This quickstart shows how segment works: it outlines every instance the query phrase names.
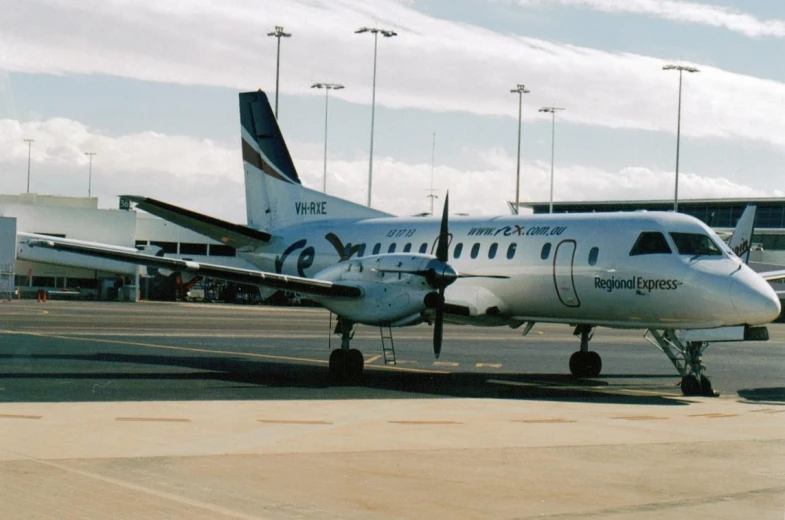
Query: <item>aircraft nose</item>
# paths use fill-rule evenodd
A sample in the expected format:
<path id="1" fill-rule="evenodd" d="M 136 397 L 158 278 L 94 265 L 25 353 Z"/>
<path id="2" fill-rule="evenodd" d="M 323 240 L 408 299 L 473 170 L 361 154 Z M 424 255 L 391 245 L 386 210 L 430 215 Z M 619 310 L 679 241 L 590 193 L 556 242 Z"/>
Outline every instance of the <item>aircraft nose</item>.
<path id="1" fill-rule="evenodd" d="M 767 282 L 755 273 L 738 273 L 745 275 L 734 278 L 731 284 L 731 302 L 745 324 L 758 325 L 769 323 L 776 319 L 779 315 L 781 310 L 781 305 L 776 293 Z"/>

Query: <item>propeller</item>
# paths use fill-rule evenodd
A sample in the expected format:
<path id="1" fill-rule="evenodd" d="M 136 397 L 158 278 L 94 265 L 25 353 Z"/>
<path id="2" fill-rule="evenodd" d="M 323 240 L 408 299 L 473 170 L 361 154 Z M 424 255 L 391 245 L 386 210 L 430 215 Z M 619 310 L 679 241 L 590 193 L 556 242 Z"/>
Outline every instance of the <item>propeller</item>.
<path id="1" fill-rule="evenodd" d="M 443 267 L 441 273 L 437 273 L 435 265 L 429 283 L 436 286 L 438 290 L 438 300 L 435 307 L 435 315 L 433 347 L 435 358 L 439 359 L 443 340 L 444 308 L 445 299 L 444 296 L 446 286 L 455 281 L 456 277 L 456 273 L 447 263 L 449 239 L 448 220 L 449 192 L 448 191 L 445 197 L 439 235 L 436 250 L 436 259 Z"/>
<path id="2" fill-rule="evenodd" d="M 435 357 L 439 359 L 443 340 L 443 330 L 445 306 L 445 300 L 444 296 L 446 287 L 459 278 L 483 278 L 508 279 L 510 276 L 500 275 L 468 274 L 459 274 L 447 263 L 449 240 L 448 218 L 449 206 L 449 191 L 445 197 L 439 233 L 436 246 L 435 258 L 429 261 L 425 268 L 415 270 L 396 267 L 374 268 L 373 271 L 411 274 L 423 277 L 430 286 L 437 290 L 425 296 L 425 305 L 435 311 L 433 348 Z"/>

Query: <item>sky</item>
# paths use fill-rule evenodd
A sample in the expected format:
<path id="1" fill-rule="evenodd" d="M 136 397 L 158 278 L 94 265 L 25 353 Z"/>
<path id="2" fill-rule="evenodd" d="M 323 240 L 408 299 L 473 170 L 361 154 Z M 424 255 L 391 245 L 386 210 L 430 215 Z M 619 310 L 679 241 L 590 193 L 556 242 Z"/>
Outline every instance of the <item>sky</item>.
<path id="1" fill-rule="evenodd" d="M 773 0 L 199 0 L 0 0 L 0 192 L 14 194 L 26 192 L 29 151 L 31 193 L 99 197 L 99 207 L 116 208 L 121 193 L 149 196 L 234 222 L 246 222 L 237 93 L 262 88 L 275 100 L 277 39 L 266 35 L 278 25 L 293 36 L 280 40 L 279 123 L 304 185 L 321 190 L 324 171 L 325 91 L 311 88 L 315 82 L 340 83 L 346 88 L 329 93 L 327 152 L 327 192 L 365 205 L 367 198 L 374 49 L 373 35 L 354 33 L 363 26 L 394 30 L 398 36 L 378 39 L 372 205 L 399 216 L 429 212 L 432 185 L 438 206 L 449 189 L 451 212 L 481 215 L 509 214 L 507 202 L 515 199 L 519 99 L 521 103 L 520 201 L 548 201 L 553 156 L 555 201 L 673 199 L 680 73 L 662 70 L 665 64 L 690 65 L 700 70 L 683 76 L 679 176 L 679 198 L 785 197 L 785 2 Z M 555 121 L 539 108 L 560 106 Z M 509 91 L 521 83 L 531 92 L 520 96 Z M 90 177 L 88 152 L 95 153 Z"/>

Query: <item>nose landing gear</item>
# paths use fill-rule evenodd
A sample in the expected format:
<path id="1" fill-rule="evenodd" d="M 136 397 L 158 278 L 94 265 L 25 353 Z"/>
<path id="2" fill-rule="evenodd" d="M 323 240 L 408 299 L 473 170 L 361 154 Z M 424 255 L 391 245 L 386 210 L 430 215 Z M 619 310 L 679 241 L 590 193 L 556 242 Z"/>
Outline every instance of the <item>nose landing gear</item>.
<path id="1" fill-rule="evenodd" d="M 674 366 L 682 377 L 680 384 L 682 392 L 685 396 L 700 396 L 715 397 L 720 394 L 714 390 L 708 377 L 704 375 L 705 367 L 702 361 L 702 354 L 708 347 L 710 343 L 703 341 L 690 341 L 684 342 L 679 339 L 674 330 L 668 329 L 661 332 L 656 330 L 650 329 L 644 337 L 668 356 Z M 653 339 L 649 338 L 649 332 Z"/>

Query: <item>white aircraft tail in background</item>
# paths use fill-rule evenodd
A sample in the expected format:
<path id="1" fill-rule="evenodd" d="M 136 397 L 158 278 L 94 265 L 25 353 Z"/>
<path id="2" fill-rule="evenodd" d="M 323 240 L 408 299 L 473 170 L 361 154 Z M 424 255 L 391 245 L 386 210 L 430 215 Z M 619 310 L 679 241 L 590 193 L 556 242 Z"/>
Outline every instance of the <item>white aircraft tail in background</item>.
<path id="1" fill-rule="evenodd" d="M 733 250 L 736 255 L 743 259 L 745 263 L 749 263 L 749 259 L 754 231 L 754 224 L 757 207 L 755 204 L 748 204 L 745 208 L 728 242 L 728 246 Z"/>

